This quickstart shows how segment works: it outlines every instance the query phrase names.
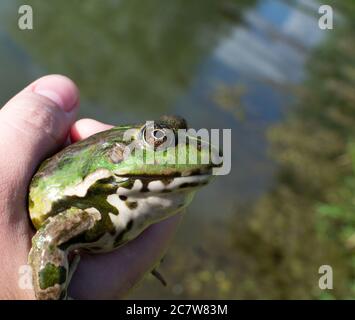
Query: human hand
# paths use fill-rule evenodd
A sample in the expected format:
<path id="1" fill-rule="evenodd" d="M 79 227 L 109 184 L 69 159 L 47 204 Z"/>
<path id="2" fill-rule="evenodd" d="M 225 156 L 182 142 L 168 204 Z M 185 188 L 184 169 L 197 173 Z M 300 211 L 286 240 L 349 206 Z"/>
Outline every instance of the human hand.
<path id="1" fill-rule="evenodd" d="M 34 290 L 24 290 L 19 287 L 19 267 L 27 264 L 27 258 L 31 245 L 31 239 L 35 232 L 28 217 L 27 206 L 27 196 L 29 183 L 38 166 L 43 160 L 62 148 L 70 137 L 72 142 L 83 139 L 97 132 L 105 130 L 112 127 L 90 119 L 85 119 L 75 122 L 79 103 L 79 93 L 77 88 L 71 80 L 63 76 L 57 75 L 50 75 L 39 79 L 28 86 L 8 102 L 0 111 L 0 271 L 0 299 L 34 299 Z M 139 237 L 114 252 L 92 256 L 88 255 L 83 256 L 71 282 L 69 289 L 69 296 L 75 299 L 112 299 L 124 296 L 163 255 L 180 219 L 179 214 L 146 229 Z"/>

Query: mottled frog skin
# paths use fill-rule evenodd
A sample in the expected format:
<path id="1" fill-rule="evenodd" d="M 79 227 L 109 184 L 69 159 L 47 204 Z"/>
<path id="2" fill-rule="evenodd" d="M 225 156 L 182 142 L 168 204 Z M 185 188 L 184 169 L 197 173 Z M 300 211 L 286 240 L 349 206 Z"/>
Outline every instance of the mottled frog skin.
<path id="1" fill-rule="evenodd" d="M 37 299 L 63 299 L 67 297 L 67 288 L 75 267 L 73 263 L 69 263 L 68 254 L 72 252 L 79 254 L 83 251 L 93 253 L 108 252 L 133 239 L 151 224 L 158 222 L 180 211 L 189 204 L 196 190 L 210 181 L 212 164 L 166 164 L 167 151 L 191 153 L 195 151 L 198 159 L 207 151 L 210 156 L 211 151 L 199 148 L 189 148 L 189 143 L 169 145 L 165 150 L 156 151 L 154 163 L 142 164 L 141 154 L 124 157 L 124 147 L 135 141 L 142 151 L 149 145 L 155 147 L 161 143 L 163 130 L 170 129 L 175 132 L 179 129 L 186 129 L 185 119 L 173 116 L 165 116 L 155 122 L 154 133 L 147 137 L 146 125 L 142 124 L 116 127 L 94 135 L 82 141 L 72 144 L 44 162 L 32 179 L 29 195 L 29 207 L 30 217 L 37 231 L 32 240 L 32 246 L 29 256 L 29 263 L 32 268 L 35 294 Z M 129 129 L 131 133 L 129 142 L 123 140 L 124 133 Z M 159 137 L 155 137 L 158 129 Z"/>

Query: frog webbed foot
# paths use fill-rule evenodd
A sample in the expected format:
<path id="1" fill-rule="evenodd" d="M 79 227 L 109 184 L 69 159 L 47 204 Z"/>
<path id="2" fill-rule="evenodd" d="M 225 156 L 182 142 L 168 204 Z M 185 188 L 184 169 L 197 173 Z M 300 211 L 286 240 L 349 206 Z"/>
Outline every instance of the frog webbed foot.
<path id="1" fill-rule="evenodd" d="M 32 240 L 32 247 L 29 256 L 29 263 L 32 268 L 33 281 L 36 298 L 40 300 L 57 299 L 65 299 L 67 294 L 67 288 L 71 277 L 78 262 L 74 257 L 75 267 L 72 262 L 69 272 L 68 252 L 70 251 L 70 246 L 66 245 L 74 238 L 93 227 L 97 221 L 101 219 L 101 215 L 97 211 L 83 210 L 75 208 L 71 208 L 55 216 L 48 218 L 47 223 L 38 230 Z"/>

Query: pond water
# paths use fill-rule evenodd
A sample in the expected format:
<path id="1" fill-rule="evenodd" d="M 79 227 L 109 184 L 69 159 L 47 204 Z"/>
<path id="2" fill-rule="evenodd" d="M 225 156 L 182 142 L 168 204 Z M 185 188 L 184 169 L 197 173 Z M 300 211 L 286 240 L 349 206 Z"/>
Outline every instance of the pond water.
<path id="1" fill-rule="evenodd" d="M 265 133 L 270 126 L 281 120 L 290 109 L 295 101 L 294 89 L 303 78 L 305 62 L 312 48 L 322 40 L 322 32 L 317 26 L 317 18 L 306 10 L 317 4 L 312 1 L 296 1 L 291 6 L 289 1 L 268 0 L 260 1 L 221 1 L 203 0 L 166 2 L 162 0 L 146 1 L 71 1 L 28 1 L 34 12 L 34 31 L 20 31 L 17 26 L 17 9 L 20 2 L 7 0 L 0 2 L 0 106 L 30 81 L 46 73 L 63 73 L 74 79 L 82 91 L 81 117 L 90 117 L 113 124 L 120 124 L 156 118 L 160 115 L 172 113 L 184 116 L 193 128 L 232 128 L 232 170 L 229 175 L 220 177 L 198 194 L 190 207 L 179 231 L 176 242 L 196 244 L 205 242 L 207 235 L 198 229 L 198 225 L 222 223 L 235 212 L 236 204 L 253 201 L 272 186 L 275 167 L 268 154 Z"/>

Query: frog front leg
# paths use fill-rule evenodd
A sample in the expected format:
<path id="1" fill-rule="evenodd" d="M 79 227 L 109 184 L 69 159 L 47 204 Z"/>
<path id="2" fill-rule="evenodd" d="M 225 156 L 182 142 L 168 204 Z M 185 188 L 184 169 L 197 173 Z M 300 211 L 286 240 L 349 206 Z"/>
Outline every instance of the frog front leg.
<path id="1" fill-rule="evenodd" d="M 49 300 L 62 299 L 66 297 L 67 286 L 69 285 L 69 276 L 68 249 L 61 246 L 71 239 L 79 235 L 93 227 L 97 221 L 101 219 L 100 213 L 95 209 L 85 209 L 71 208 L 52 217 L 49 217 L 47 221 L 37 232 L 32 240 L 32 247 L 29 254 L 29 263 L 32 268 L 33 284 L 36 298 L 40 300 Z"/>

